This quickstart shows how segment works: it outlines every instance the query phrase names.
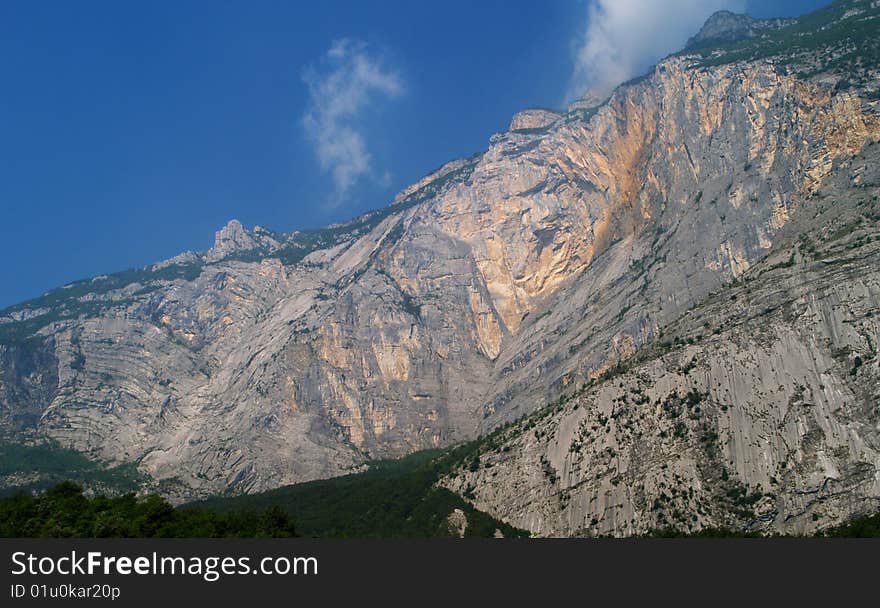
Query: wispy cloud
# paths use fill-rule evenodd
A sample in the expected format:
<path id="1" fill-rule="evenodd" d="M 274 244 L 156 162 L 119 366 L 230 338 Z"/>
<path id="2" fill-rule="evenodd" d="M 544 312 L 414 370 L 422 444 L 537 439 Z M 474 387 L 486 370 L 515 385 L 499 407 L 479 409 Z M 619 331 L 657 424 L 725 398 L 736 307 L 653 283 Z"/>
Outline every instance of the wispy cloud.
<path id="1" fill-rule="evenodd" d="M 364 111 L 377 102 L 398 97 L 404 93 L 404 83 L 399 73 L 390 67 L 363 42 L 351 39 L 344 39 L 334 42 L 319 63 L 306 69 L 303 78 L 309 90 L 308 108 L 302 118 L 302 124 L 310 141 L 313 145 L 320 167 L 331 174 L 335 190 L 327 204 L 338 207 L 361 178 L 370 177 L 380 182 L 387 178 L 387 172 L 378 177 L 373 174 L 372 161 L 362 124 Z"/>
<path id="2" fill-rule="evenodd" d="M 638 75 L 659 59 L 683 47 L 689 37 L 695 34 L 710 15 L 718 10 L 744 11 L 746 0 L 590 0 L 588 7 L 587 29 L 575 42 L 575 67 L 567 93 L 567 102 L 588 94 L 598 97 L 607 96 L 617 85 Z"/>

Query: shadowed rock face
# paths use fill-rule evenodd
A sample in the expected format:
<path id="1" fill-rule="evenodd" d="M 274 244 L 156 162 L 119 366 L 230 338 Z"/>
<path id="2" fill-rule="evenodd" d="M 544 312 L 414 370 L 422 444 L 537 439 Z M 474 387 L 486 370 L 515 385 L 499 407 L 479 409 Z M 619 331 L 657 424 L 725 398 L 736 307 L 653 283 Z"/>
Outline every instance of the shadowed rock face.
<path id="1" fill-rule="evenodd" d="M 109 462 L 136 461 L 171 497 L 184 498 L 225 490 L 252 491 L 348 472 L 369 460 L 454 443 L 530 413 L 649 344 L 661 329 L 711 292 L 749 272 L 774 246 L 793 218 L 810 215 L 816 194 L 879 134 L 877 112 L 858 83 L 839 87 L 831 68 L 808 80 L 779 58 L 709 64 L 703 56 L 685 55 L 664 60 L 644 81 L 620 87 L 604 105 L 576 103 L 566 113 L 532 110 L 516 115 L 508 132 L 495 134 L 484 154 L 452 162 L 402 192 L 387 208 L 323 230 L 282 235 L 232 222 L 218 233 L 214 247 L 205 254 L 186 254 L 146 269 L 81 282 L 0 313 L 0 421 L 11 439 L 48 437 Z M 22 342 L 39 345 L 41 355 L 28 355 Z"/>
<path id="2" fill-rule="evenodd" d="M 797 21 L 793 19 L 778 19 L 758 20 L 743 14 L 736 14 L 723 10 L 715 13 L 709 18 L 699 32 L 687 42 L 685 49 L 694 49 L 752 39 L 793 24 Z"/>
<path id="3" fill-rule="evenodd" d="M 686 48 L 691 48 L 708 44 L 730 42 L 756 37 L 756 24 L 762 23 L 748 15 L 732 13 L 728 11 L 722 10 L 711 15 L 699 32 L 687 42 Z"/>

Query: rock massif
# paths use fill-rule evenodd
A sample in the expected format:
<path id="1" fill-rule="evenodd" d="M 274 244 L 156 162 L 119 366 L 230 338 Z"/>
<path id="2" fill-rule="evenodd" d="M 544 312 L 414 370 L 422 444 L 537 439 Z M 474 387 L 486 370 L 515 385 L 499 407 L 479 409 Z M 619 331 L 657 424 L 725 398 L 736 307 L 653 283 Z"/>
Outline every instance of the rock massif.
<path id="1" fill-rule="evenodd" d="M 877 349 L 880 336 L 880 200 L 862 184 L 880 184 L 880 146 L 875 145 L 841 166 L 839 175 L 812 198 L 812 215 L 784 228 L 771 254 L 744 273 L 737 282 L 709 296 L 668 327 L 657 341 L 546 409 L 495 434 L 486 442 L 480 455 L 443 483 L 473 500 L 474 505 L 538 535 L 561 536 L 632 535 L 670 528 L 686 532 L 719 527 L 765 533 L 803 534 L 880 510 L 880 360 Z"/>
<path id="2" fill-rule="evenodd" d="M 686 49 L 691 49 L 728 43 L 735 43 L 742 40 L 751 39 L 767 34 L 782 27 L 790 26 L 795 20 L 785 19 L 756 20 L 748 15 L 730 13 L 729 11 L 718 11 L 710 17 L 698 33 L 687 42 Z"/>
<path id="3" fill-rule="evenodd" d="M 182 498 L 229 490 L 249 492 L 352 471 L 366 461 L 467 440 L 536 411 L 649 351 L 671 324 L 686 333 L 685 313 L 761 271 L 784 243 L 818 228 L 820 202 L 876 197 L 876 182 L 866 163 L 880 134 L 877 100 L 877 1 L 844 1 L 799 21 L 728 28 L 718 17 L 698 47 L 664 60 L 643 79 L 621 86 L 605 103 L 577 102 L 566 111 L 526 110 L 478 156 L 451 162 L 399 194 L 389 206 L 344 224 L 284 235 L 231 222 L 206 254 L 188 253 L 144 269 L 81 281 L 0 313 L 0 428 L 6 437 L 23 442 L 48 438 L 107 462 L 135 462 L 169 495 Z M 795 313 L 815 324 L 769 324 L 752 304 L 718 306 L 708 323 L 732 323 L 735 313 L 761 329 L 769 347 L 748 332 L 694 344 L 651 360 L 643 375 L 591 389 L 542 422 L 540 433 L 511 434 L 499 450 L 516 445 L 516 459 L 486 452 L 492 473 L 479 467 L 447 481 L 485 509 L 544 534 L 631 533 L 662 523 L 657 512 L 694 528 L 728 520 L 751 526 L 748 515 L 725 512 L 719 492 L 764 492 L 758 516 L 765 523 L 801 510 L 790 526 L 819 526 L 867 507 L 876 495 L 876 436 L 847 425 L 877 425 L 877 412 L 852 400 L 850 378 L 820 376 L 841 363 L 841 348 L 867 362 L 866 337 L 850 329 L 855 312 L 877 305 L 873 257 L 804 266 L 803 250 L 792 250 L 793 266 L 774 271 L 801 291 Z M 838 497 L 816 521 L 814 503 L 797 492 L 815 491 L 818 467 L 837 472 L 842 485 L 823 486 Z M 638 386 L 645 403 L 629 394 L 626 431 L 596 423 Z M 651 480 L 698 497 L 662 499 L 643 479 L 665 463 L 669 475 Z M 696 370 L 683 377 L 662 370 L 680 363 L 677 358 L 695 359 Z M 701 481 L 704 470 L 727 475 L 724 486 Z M 706 402 L 695 419 L 687 394 Z M 618 452 L 649 451 L 621 465 Z M 685 523 L 670 516 L 675 510 L 699 514 Z M 794 454 L 822 465 L 799 470 Z M 767 275 L 759 283 L 771 291 L 783 284 Z M 711 450 L 693 438 L 715 432 Z M 681 455 L 672 465 L 656 454 Z"/>

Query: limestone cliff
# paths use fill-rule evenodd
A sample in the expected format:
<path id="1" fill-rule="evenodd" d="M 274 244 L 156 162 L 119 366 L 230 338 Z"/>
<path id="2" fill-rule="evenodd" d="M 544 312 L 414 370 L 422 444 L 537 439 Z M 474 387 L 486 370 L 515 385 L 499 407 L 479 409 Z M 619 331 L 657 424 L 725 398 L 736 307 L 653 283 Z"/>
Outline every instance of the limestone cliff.
<path id="1" fill-rule="evenodd" d="M 711 293 L 753 271 L 799 218 L 813 217 L 818 196 L 832 198 L 850 190 L 838 181 L 844 167 L 878 139 L 876 36 L 853 50 L 852 36 L 877 29 L 878 2 L 845 1 L 803 20 L 761 29 L 761 35 L 720 46 L 705 45 L 664 60 L 643 79 L 621 86 L 605 103 L 577 102 L 566 111 L 528 110 L 514 117 L 508 131 L 493 136 L 485 153 L 449 163 L 400 193 L 388 207 L 326 229 L 280 234 L 231 222 L 206 254 L 187 254 L 146 268 L 75 283 L 0 313 L 0 428 L 6 438 L 22 442 L 50 438 L 107 462 L 135 462 L 169 495 L 180 498 L 227 490 L 250 491 L 345 473 L 369 460 L 459 442 L 535 411 L 653 343 L 661 330 Z M 536 530 L 554 532 L 572 531 L 557 523 L 545 527 L 528 522 Z M 823 37 L 804 37 L 821 27 Z"/>
<path id="2" fill-rule="evenodd" d="M 666 329 L 658 341 L 560 401 L 490 438 L 478 457 L 443 483 L 473 500 L 475 506 L 541 536 L 633 535 L 668 528 L 691 532 L 708 527 L 791 534 L 810 533 L 880 509 L 880 364 L 877 348 L 880 335 L 880 198 L 863 184 L 880 184 L 880 146 L 876 145 L 840 167 L 840 174 L 811 200 L 811 214 L 787 229 L 770 255 L 743 274 L 736 283 L 710 296 Z"/>

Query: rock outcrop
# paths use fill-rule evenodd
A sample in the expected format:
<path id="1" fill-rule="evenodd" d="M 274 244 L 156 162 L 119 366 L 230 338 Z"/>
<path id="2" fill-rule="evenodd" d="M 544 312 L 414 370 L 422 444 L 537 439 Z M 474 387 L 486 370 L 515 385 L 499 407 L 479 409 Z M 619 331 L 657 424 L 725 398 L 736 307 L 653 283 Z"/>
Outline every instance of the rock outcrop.
<path id="1" fill-rule="evenodd" d="M 697 34 L 688 41 L 685 48 L 689 50 L 710 46 L 727 44 L 755 38 L 772 31 L 791 25 L 797 21 L 790 19 L 778 19 L 758 20 L 744 14 L 735 14 L 725 10 L 721 10 L 712 15 Z"/>
<path id="2" fill-rule="evenodd" d="M 880 137 L 874 55 L 853 56 L 851 37 L 878 24 L 876 2 L 837 3 L 809 20 L 760 30 L 766 34 L 732 45 L 702 47 L 664 60 L 644 79 L 622 86 L 607 101 L 581 100 L 562 113 L 531 109 L 515 116 L 508 131 L 493 136 L 485 153 L 448 163 L 399 194 L 388 207 L 324 229 L 282 235 L 230 221 L 207 254 L 188 254 L 147 268 L 81 281 L 0 313 L 0 431 L 8 441 L 36 441 L 47 437 L 107 462 L 136 462 L 164 494 L 181 499 L 223 491 L 249 492 L 354 471 L 367 461 L 465 441 L 533 412 L 655 344 L 660 332 L 712 293 L 754 272 L 794 226 L 815 215 L 818 202 L 853 193 L 840 176 Z M 761 392 L 777 380 L 788 400 L 798 384 L 817 392 L 821 383 L 806 377 L 808 335 L 779 326 L 783 350 L 760 352 L 746 341 L 705 353 L 706 379 L 698 385 L 653 371 L 651 400 L 714 390 L 711 379 L 727 360 L 754 358 Z M 571 513 L 539 505 L 544 486 L 528 486 L 520 516 L 499 506 L 509 490 L 476 476 L 455 483 L 485 485 L 473 493 L 492 510 L 542 533 L 633 532 L 657 521 L 635 517 L 635 507 L 582 530 L 583 517 L 601 514 L 581 501 Z M 726 405 L 743 414 L 728 421 L 731 436 L 748 432 L 749 449 L 738 438 L 736 474 L 744 487 L 770 489 L 769 475 L 783 472 L 761 464 L 756 432 L 795 443 L 809 440 L 789 429 L 752 431 L 753 420 L 776 417 L 776 401 L 747 406 L 746 397 Z M 823 300 L 816 291 L 813 311 L 838 331 L 849 317 L 829 317 L 837 298 L 870 304 L 871 277 L 852 275 L 851 290 Z M 851 438 L 846 457 L 839 432 L 827 450 L 840 449 L 834 467 L 869 459 L 873 437 Z M 792 28 L 822 27 L 824 34 L 792 48 L 780 45 Z M 523 446 L 522 458 L 543 454 L 557 471 L 565 458 L 543 446 Z M 644 415 L 637 430 L 655 435 L 665 419 Z M 844 392 L 826 394 L 823 413 L 843 407 Z M 740 388 L 752 377 L 728 371 L 717 379 Z M 865 168 L 858 177 L 867 196 L 877 189 Z M 791 358 L 773 376 L 766 358 Z M 617 452 L 634 436 L 614 435 Z M 859 490 L 857 505 L 867 505 L 868 490 Z M 524 482 L 511 474 L 511 489 Z M 817 324 L 814 339 L 828 328 Z M 656 450 L 676 449 L 660 441 Z"/>
<path id="3" fill-rule="evenodd" d="M 544 129 L 561 118 L 561 114 L 550 110 L 542 109 L 527 109 L 516 114 L 511 120 L 507 131 L 523 131 Z"/>
<path id="4" fill-rule="evenodd" d="M 880 181 L 880 145 L 843 166 L 836 182 L 820 191 L 812 201 L 811 212 L 765 259 L 747 271 L 736 283 L 710 296 L 666 329 L 658 341 L 547 409 L 494 435 L 479 457 L 443 482 L 451 489 L 472 498 L 474 505 L 511 524 L 544 536 L 636 535 L 669 528 L 689 532 L 718 527 L 764 533 L 805 534 L 880 510 L 880 360 L 877 349 L 880 332 L 880 199 L 860 185 Z"/>

